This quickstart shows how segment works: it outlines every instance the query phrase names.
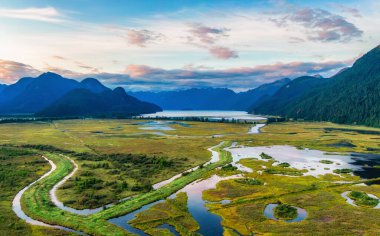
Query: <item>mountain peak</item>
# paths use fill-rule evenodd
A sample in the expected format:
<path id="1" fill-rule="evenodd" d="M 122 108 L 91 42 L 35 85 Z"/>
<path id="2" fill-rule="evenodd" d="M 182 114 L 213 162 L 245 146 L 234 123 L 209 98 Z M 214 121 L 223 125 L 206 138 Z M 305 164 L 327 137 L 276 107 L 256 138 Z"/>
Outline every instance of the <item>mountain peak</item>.
<path id="1" fill-rule="evenodd" d="M 127 95 L 126 91 L 123 89 L 125 88 L 119 87 L 116 88 L 112 91 L 116 94 L 121 95 Z"/>
<path id="2" fill-rule="evenodd" d="M 42 79 L 59 79 L 64 78 L 60 75 L 52 72 L 46 72 L 44 73 L 37 77 L 37 78 Z"/>
<path id="3" fill-rule="evenodd" d="M 81 83 L 84 84 L 89 83 L 100 84 L 100 83 L 97 79 L 93 78 L 86 78 L 82 80 Z"/>
<path id="4" fill-rule="evenodd" d="M 100 93 L 110 89 L 104 86 L 101 82 L 94 78 L 87 78 L 83 80 L 80 83 L 82 87 L 91 91 L 95 93 Z"/>

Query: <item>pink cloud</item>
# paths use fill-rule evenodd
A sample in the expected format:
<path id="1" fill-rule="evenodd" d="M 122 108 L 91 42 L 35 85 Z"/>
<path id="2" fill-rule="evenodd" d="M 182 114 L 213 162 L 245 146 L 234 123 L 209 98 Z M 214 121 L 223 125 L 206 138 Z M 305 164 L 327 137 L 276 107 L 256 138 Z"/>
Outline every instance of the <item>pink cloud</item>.
<path id="1" fill-rule="evenodd" d="M 147 30 L 137 30 L 131 29 L 127 31 L 127 40 L 129 44 L 135 45 L 141 47 L 147 47 L 145 46 L 149 43 L 151 43 L 157 40 L 160 40 L 163 36 L 162 34 Z"/>
<path id="2" fill-rule="evenodd" d="M 215 57 L 220 59 L 224 59 L 237 58 L 238 56 L 238 54 L 234 51 L 226 47 L 211 47 L 209 50 L 211 54 Z"/>
<path id="3" fill-rule="evenodd" d="M 36 76 L 40 74 L 41 72 L 32 67 L 32 66 L 17 62 L 5 60 L 0 60 L 0 80 L 6 83 L 11 83 L 16 81 L 22 77 L 31 76 Z"/>
<path id="4" fill-rule="evenodd" d="M 312 41 L 327 42 L 348 42 L 354 39 L 360 38 L 363 34 L 363 31 L 358 28 L 352 23 L 347 20 L 341 16 L 322 9 L 314 8 L 300 8 L 292 11 L 284 16 L 279 18 L 270 19 L 280 27 L 286 27 L 290 24 L 297 24 L 304 27 L 307 39 Z"/>
<path id="5" fill-rule="evenodd" d="M 217 41 L 222 37 L 227 37 L 227 36 L 226 32 L 230 30 L 223 28 L 217 28 L 205 26 L 201 24 L 192 24 L 191 23 L 189 32 L 191 33 L 192 37 L 190 37 L 190 40 L 196 39 L 200 41 L 200 43 L 205 44 L 213 44 Z"/>
<path id="6" fill-rule="evenodd" d="M 128 65 L 125 71 L 129 76 L 134 78 L 137 77 L 141 77 L 150 74 L 157 73 L 163 71 L 162 69 L 156 68 L 151 67 L 143 65 L 138 65 L 130 64 L 132 65 Z"/>
<path id="7" fill-rule="evenodd" d="M 189 32 L 191 33 L 191 36 L 188 36 L 188 43 L 196 46 L 202 48 L 206 48 L 212 56 L 218 59 L 222 59 L 224 60 L 238 57 L 238 53 L 230 48 L 223 46 L 215 46 L 216 42 L 217 42 L 222 38 L 228 37 L 227 33 L 230 29 L 222 28 L 210 27 L 199 24 L 191 24 Z"/>

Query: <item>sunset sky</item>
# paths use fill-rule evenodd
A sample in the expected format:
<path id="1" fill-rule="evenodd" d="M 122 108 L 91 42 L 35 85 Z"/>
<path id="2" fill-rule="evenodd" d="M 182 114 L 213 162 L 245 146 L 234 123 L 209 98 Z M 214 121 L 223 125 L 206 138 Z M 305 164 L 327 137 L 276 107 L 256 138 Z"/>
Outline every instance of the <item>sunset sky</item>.
<path id="1" fill-rule="evenodd" d="M 163 90 L 182 89 L 192 87 L 226 87 L 239 91 L 246 90 L 271 81 L 286 77 L 294 78 L 298 76 L 319 74 L 330 76 L 344 67 L 351 65 L 354 60 L 380 43 L 380 1 L 376 0 L 299 1 L 272 0 L 266 1 L 231 1 L 211 0 L 207 1 L 181 0 L 176 1 L 132 0 L 125 1 L 57 0 L 1 0 L 0 8 L 0 83 L 13 83 L 23 76 L 36 76 L 45 71 L 52 71 L 69 78 L 82 79 L 88 77 L 94 77 L 111 87 L 122 86 L 128 90 Z"/>

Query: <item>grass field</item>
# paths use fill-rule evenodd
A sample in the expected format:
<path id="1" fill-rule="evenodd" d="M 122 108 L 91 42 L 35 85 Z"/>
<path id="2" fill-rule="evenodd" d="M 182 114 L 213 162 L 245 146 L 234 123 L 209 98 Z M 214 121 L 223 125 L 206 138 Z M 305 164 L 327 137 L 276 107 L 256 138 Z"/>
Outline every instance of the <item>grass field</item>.
<path id="1" fill-rule="evenodd" d="M 33 150 L 33 154 L 13 156 L 1 164 L 1 171 L 9 171 L 17 165 L 17 170 L 24 170 L 15 179 L 23 178 L 13 187 L 8 189 L 1 197 L 4 205 L 11 201 L 16 192 L 49 169 L 49 165 L 38 156 L 44 154 L 56 163 L 59 168 L 50 176 L 27 191 L 22 198 L 23 206 L 28 215 L 45 222 L 61 225 L 95 235 L 123 235 L 127 232 L 109 223 L 107 219 L 123 215 L 139 208 L 148 203 L 165 198 L 193 181 L 215 174 L 231 175 L 239 172 L 235 170 L 215 170 L 216 167 L 228 164 L 231 160 L 231 155 L 222 149 L 234 142 L 248 146 L 287 145 L 336 152 L 356 152 L 377 153 L 380 147 L 379 129 L 356 126 L 348 126 L 325 123 L 292 122 L 271 124 L 262 128 L 262 133 L 254 135 L 247 134 L 250 124 L 236 124 L 187 122 L 187 127 L 177 124 L 169 125 L 175 130 L 141 130 L 137 120 L 67 120 L 51 122 L 38 122 L 0 125 L 0 144 L 10 144 L 17 146 L 28 144 L 47 145 L 68 151 L 67 154 L 77 162 L 80 168 L 77 174 L 58 191 L 59 198 L 68 205 L 78 208 L 94 207 L 132 195 L 136 196 L 129 200 L 87 217 L 79 216 L 62 211 L 50 203 L 48 192 L 52 186 L 71 171 L 73 167 L 69 160 L 58 155 L 61 151 L 52 149 L 46 150 Z M 252 185 L 243 181 L 229 180 L 218 183 L 217 188 L 204 192 L 204 198 L 210 201 L 231 200 L 230 205 L 210 204 L 211 210 L 222 217 L 226 235 L 237 235 L 235 230 L 244 235 L 254 232 L 259 233 L 288 234 L 306 232 L 323 232 L 328 229 L 337 234 L 345 233 L 375 235 L 380 232 L 376 222 L 380 215 L 378 210 L 349 206 L 340 195 L 343 191 L 362 191 L 380 196 L 380 189 L 379 185 L 361 186 L 350 184 L 339 184 L 335 181 L 360 181 L 359 177 L 347 174 L 337 175 L 328 175 L 318 178 L 310 176 L 290 177 L 273 174 L 291 170 L 289 167 L 272 167 L 272 161 L 266 162 L 253 159 L 245 159 L 240 162 L 255 171 L 244 177 L 263 181 L 263 185 Z M 305 221 L 290 224 L 266 219 L 262 213 L 265 205 L 277 201 L 304 208 L 309 214 Z M 217 148 L 221 155 L 221 160 L 180 178 L 158 190 L 154 191 L 144 187 L 168 178 L 191 167 L 197 166 L 209 160 L 211 155 L 206 149 L 226 140 L 225 146 Z M 183 207 L 181 211 L 165 211 L 154 209 L 149 214 L 158 222 L 172 225 L 182 232 L 194 232 L 196 224 L 173 224 L 176 214 L 186 218 L 187 223 L 191 221 Z M 6 233 L 10 230 L 26 234 L 44 235 L 47 230 L 59 235 L 62 231 L 32 227 L 19 221 L 9 207 L 4 215 L 11 215 L 1 227 Z M 134 224 L 143 229 L 153 223 L 146 221 L 143 225 L 144 211 Z M 173 205 L 177 207 L 183 205 L 185 197 L 180 197 L 177 202 L 165 202 L 165 208 Z M 168 234 L 167 230 L 160 229 L 150 233 L 154 234 Z M 22 160 L 26 159 L 38 163 L 31 166 Z M 216 134 L 225 135 L 217 138 L 212 136 Z M 274 168 L 277 172 L 264 172 Z M 164 218 L 157 217 L 164 214 Z"/>
<path id="2" fill-rule="evenodd" d="M 59 230 L 57 230 L 44 227 L 33 226 L 22 221 L 16 216 L 12 209 L 12 202 L 15 194 L 27 185 L 37 179 L 50 169 L 50 165 L 37 154 L 28 150 L 22 149 L 17 149 L 9 147 L 0 147 L 0 207 L 0 235 L 37 235 L 35 236 L 44 235 L 66 235 L 69 233 Z"/>
<path id="3" fill-rule="evenodd" d="M 79 209 L 88 208 L 95 208 L 129 196 L 144 192 L 153 184 L 169 178 L 174 175 L 201 164 L 209 160 L 211 154 L 206 149 L 217 144 L 222 140 L 212 137 L 213 134 L 231 134 L 247 133 L 249 125 L 239 124 L 213 123 L 213 124 L 198 122 L 186 122 L 188 128 L 175 123 L 170 125 L 174 130 L 166 131 L 160 131 L 168 136 L 162 136 L 154 134 L 158 130 L 143 130 L 139 120 L 63 120 L 63 121 L 8 124 L 0 124 L 0 144 L 10 144 L 15 145 L 36 144 L 51 145 L 58 148 L 76 152 L 72 157 L 80 167 L 74 178 L 67 182 L 57 194 L 62 202 L 69 206 Z M 124 162 L 125 158 L 121 157 L 116 162 L 114 158 L 108 156 L 116 154 L 132 154 L 137 156 L 136 160 L 140 159 L 138 155 L 143 155 L 148 159 L 159 157 L 173 163 L 169 166 L 161 168 L 158 164 L 146 164 L 150 161 L 132 162 Z"/>

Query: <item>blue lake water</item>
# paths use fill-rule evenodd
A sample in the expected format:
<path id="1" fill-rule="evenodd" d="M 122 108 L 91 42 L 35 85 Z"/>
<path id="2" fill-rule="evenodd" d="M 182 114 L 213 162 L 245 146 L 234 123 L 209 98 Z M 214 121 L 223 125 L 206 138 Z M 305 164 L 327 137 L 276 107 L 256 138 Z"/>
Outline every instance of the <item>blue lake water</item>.
<path id="1" fill-rule="evenodd" d="M 205 235 L 222 236 L 224 231 L 221 224 L 222 218 L 219 216 L 210 212 L 205 205 L 206 203 L 202 198 L 202 193 L 206 190 L 215 188 L 217 183 L 223 180 L 236 178 L 240 178 L 242 176 L 234 176 L 222 177 L 215 175 L 207 179 L 202 180 L 194 182 L 186 186 L 178 192 L 185 192 L 188 196 L 188 201 L 187 206 L 192 217 L 197 221 L 201 228 L 196 232 Z M 141 208 L 126 215 L 116 218 L 110 219 L 109 222 L 119 226 L 137 235 L 143 236 L 148 235 L 141 230 L 135 228 L 131 226 L 128 222 L 135 218 L 137 213 L 141 212 L 148 209 L 154 205 L 158 203 L 164 201 L 162 200 L 144 206 Z M 165 224 L 158 227 L 162 228 L 166 228 L 176 235 L 174 227 Z M 168 197 L 173 199 L 176 195 L 176 193 Z"/>
<path id="2" fill-rule="evenodd" d="M 165 111 L 149 114 L 142 115 L 142 117 L 147 118 L 151 117 L 152 118 L 160 117 L 167 118 L 172 118 L 195 117 L 201 117 L 213 119 L 218 120 L 223 119 L 248 120 L 257 121 L 261 120 L 265 120 L 266 118 L 247 113 L 248 112 L 242 111 L 221 111 L 199 110 L 184 111 L 180 110 L 165 110 Z"/>

